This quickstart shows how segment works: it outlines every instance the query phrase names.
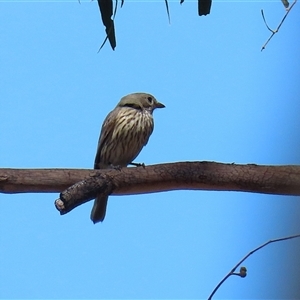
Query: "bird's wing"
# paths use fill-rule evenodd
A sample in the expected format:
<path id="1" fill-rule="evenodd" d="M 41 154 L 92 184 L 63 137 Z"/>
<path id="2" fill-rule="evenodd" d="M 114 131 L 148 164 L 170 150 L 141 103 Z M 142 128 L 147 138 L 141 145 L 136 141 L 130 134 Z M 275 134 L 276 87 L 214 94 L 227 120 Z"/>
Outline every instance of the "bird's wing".
<path id="1" fill-rule="evenodd" d="M 116 115 L 119 111 L 117 107 L 114 110 L 109 113 L 103 123 L 98 143 L 97 152 L 95 158 L 94 165 L 94 169 L 99 169 L 99 164 L 101 163 L 100 159 L 103 146 L 106 142 L 108 140 L 110 140 L 113 133 L 113 130 L 115 125 Z"/>

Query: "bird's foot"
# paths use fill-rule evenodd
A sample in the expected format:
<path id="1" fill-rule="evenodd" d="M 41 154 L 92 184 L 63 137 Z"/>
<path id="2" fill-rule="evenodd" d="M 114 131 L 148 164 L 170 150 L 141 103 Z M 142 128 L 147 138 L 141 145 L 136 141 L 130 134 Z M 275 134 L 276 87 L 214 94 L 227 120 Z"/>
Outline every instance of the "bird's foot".
<path id="1" fill-rule="evenodd" d="M 110 168 L 116 170 L 121 171 L 121 168 L 123 168 L 119 165 L 115 165 L 117 166 L 110 164 Z"/>
<path id="2" fill-rule="evenodd" d="M 132 162 L 128 164 L 131 165 L 138 167 L 142 167 L 145 168 L 145 164 L 143 163 L 135 163 Z"/>

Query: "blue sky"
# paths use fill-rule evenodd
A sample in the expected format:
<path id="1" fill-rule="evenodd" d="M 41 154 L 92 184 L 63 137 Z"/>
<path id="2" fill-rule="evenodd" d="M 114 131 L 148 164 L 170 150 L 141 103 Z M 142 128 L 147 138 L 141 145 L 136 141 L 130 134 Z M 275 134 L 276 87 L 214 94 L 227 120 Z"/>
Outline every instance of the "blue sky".
<path id="1" fill-rule="evenodd" d="M 300 100 L 300 55 L 299 4 L 295 6 L 281 28 L 264 51 L 259 51 L 270 34 L 264 24 L 259 10 L 264 9 L 269 26 L 275 28 L 285 13 L 281 1 L 213 2 L 211 16 L 197 17 L 197 2 L 186 0 L 181 7 L 177 1 L 170 1 L 171 26 L 168 22 L 164 1 L 126 1 L 116 18 L 117 47 L 113 52 L 108 44 L 97 54 L 98 49 L 105 37 L 96 1 L 69 1 L 0 1 L 0 126 L 0 166 L 10 168 L 92 168 L 101 125 L 106 115 L 125 94 L 141 91 L 152 93 L 167 108 L 155 111 L 155 129 L 147 145 L 136 160 L 148 164 L 183 161 L 209 161 L 282 165 L 300 163 Z M 0 194 L 0 298 L 172 298 L 205 299 L 225 274 L 249 251 L 270 239 L 299 233 L 300 198 L 235 192 L 176 191 L 145 195 L 110 197 L 106 220 L 101 224 L 93 225 L 89 218 L 92 201 L 61 217 L 52 204 L 59 194 Z M 245 279 L 230 278 L 217 293 L 215 299 L 260 299 L 299 298 L 300 239 L 270 245 L 246 260 L 248 275 Z"/>

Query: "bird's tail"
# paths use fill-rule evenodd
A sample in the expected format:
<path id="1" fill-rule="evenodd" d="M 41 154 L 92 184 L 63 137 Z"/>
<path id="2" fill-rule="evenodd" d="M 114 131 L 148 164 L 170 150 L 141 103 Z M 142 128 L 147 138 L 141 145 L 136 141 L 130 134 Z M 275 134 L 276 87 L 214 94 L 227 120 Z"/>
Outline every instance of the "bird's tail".
<path id="1" fill-rule="evenodd" d="M 107 204 L 108 200 L 108 196 L 107 195 L 99 194 L 95 200 L 94 203 L 91 213 L 91 215 L 90 217 L 94 224 L 103 221 L 105 217 Z"/>

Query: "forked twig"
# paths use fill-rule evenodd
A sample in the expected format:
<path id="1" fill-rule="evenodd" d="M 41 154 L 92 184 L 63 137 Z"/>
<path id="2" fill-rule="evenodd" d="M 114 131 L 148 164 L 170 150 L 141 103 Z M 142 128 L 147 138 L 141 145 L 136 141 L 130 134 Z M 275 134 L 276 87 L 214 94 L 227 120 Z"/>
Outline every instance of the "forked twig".
<path id="1" fill-rule="evenodd" d="M 267 242 L 266 242 L 260 246 L 251 251 L 239 262 L 237 264 L 219 283 L 215 288 L 209 297 L 208 300 L 211 300 L 213 296 L 219 288 L 231 275 L 235 275 L 239 276 L 243 278 L 246 277 L 246 271 L 247 271 L 245 267 L 241 267 L 239 273 L 235 273 L 235 271 L 237 268 L 239 266 L 251 255 L 262 248 L 268 245 L 269 244 L 276 242 L 287 240 L 300 237 L 300 234 L 296 234 L 296 235 L 289 236 L 287 237 L 270 240 Z"/>
<path id="2" fill-rule="evenodd" d="M 293 4 L 289 7 L 291 8 L 286 8 L 286 13 L 277 28 L 278 29 L 273 30 L 267 25 L 264 14 L 263 10 L 261 10 L 262 15 L 264 22 L 266 26 L 272 33 L 271 35 L 264 45 L 262 46 L 261 51 L 263 51 L 266 47 L 266 46 L 272 38 L 279 30 L 287 16 L 295 4 L 296 4 L 297 0 L 294 0 Z"/>

